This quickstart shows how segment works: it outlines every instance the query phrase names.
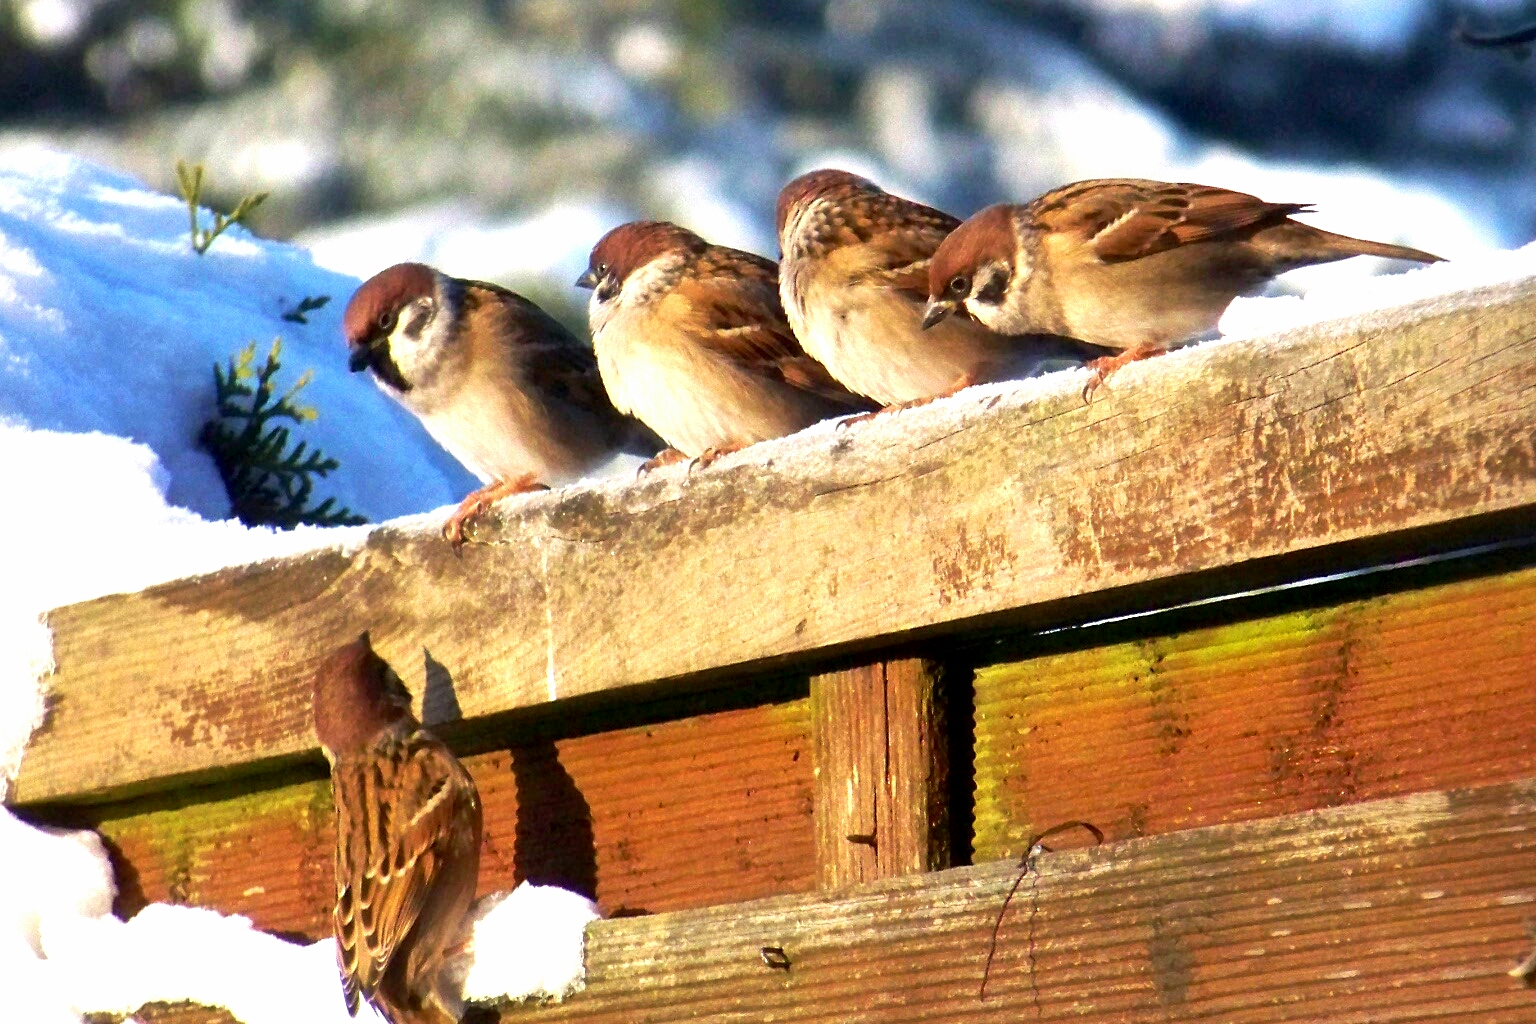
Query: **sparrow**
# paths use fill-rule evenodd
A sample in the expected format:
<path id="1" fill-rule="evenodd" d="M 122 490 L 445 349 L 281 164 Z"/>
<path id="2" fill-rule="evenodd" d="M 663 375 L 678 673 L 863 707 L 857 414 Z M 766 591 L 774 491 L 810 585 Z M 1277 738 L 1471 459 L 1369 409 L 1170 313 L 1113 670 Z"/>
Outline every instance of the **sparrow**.
<path id="1" fill-rule="evenodd" d="M 486 485 L 468 496 L 444 526 L 443 533 L 457 547 L 463 543 L 465 522 L 503 496 L 572 482 L 588 475 L 618 453 L 653 454 L 659 442 L 638 423 L 616 411 L 603 389 L 592 350 L 530 300 L 494 284 L 450 277 L 420 263 L 401 263 L 382 271 L 361 285 L 349 301 L 342 320 L 352 372 L 369 370 L 381 389 L 418 417 L 432 436 Z"/>
<path id="2" fill-rule="evenodd" d="M 802 347 L 848 389 L 888 407 L 903 407 L 947 395 L 973 384 L 1027 376 L 1060 362 L 1075 365 L 1100 353 L 1069 339 L 1044 336 L 1011 337 L 964 318 L 952 318 L 925 331 L 922 324 L 928 295 L 929 261 L 944 238 L 960 224 L 958 219 L 933 208 L 888 193 L 868 180 L 843 170 L 823 168 L 789 181 L 778 197 L 776 219 L 781 250 L 780 291 L 787 318 Z"/>
<path id="3" fill-rule="evenodd" d="M 1251 195 L 1211 186 L 1135 179 L 1099 179 L 1066 185 L 1023 205 L 994 204 L 971 217 L 940 243 L 928 269 L 928 305 L 922 322 L 931 329 L 965 318 L 1002 332 L 1041 331 L 1075 338 L 1120 353 L 1092 362 L 1089 392 L 1119 365 L 1163 352 L 1175 343 L 1213 331 L 1233 298 L 1260 290 L 1275 276 L 1296 268 L 1363 255 L 1426 262 L 1440 258 L 1412 248 L 1339 235 L 1290 219 L 1312 208 L 1304 204 L 1265 202 Z"/>
<path id="4" fill-rule="evenodd" d="M 334 929 L 344 1001 L 353 1016 L 364 998 L 391 1024 L 456 1024 L 457 1000 L 438 975 L 469 909 L 477 885 L 483 814 L 474 782 L 443 742 L 421 727 L 411 714 L 409 693 L 389 666 L 373 651 L 367 633 L 326 657 L 315 675 L 313 707 L 315 731 L 331 767 L 336 832 Z"/>
<path id="5" fill-rule="evenodd" d="M 670 447 L 653 464 L 693 457 L 703 463 L 752 443 L 793 433 L 821 420 L 871 410 L 873 405 L 842 388 L 819 363 L 806 355 L 789 326 L 779 301 L 777 264 L 754 254 L 709 243 L 693 232 L 668 222 L 639 221 L 618 226 L 599 239 L 576 286 L 591 289 L 589 320 L 599 373 L 615 407 L 649 425 Z"/>

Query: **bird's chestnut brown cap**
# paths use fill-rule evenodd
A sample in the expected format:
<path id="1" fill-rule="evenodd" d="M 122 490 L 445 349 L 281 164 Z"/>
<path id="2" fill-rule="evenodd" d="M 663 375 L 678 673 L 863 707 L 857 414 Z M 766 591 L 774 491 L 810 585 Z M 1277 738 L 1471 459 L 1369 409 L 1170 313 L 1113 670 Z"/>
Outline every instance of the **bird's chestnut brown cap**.
<path id="1" fill-rule="evenodd" d="M 628 276 L 659 257 L 672 252 L 701 253 L 708 248 L 708 243 L 696 233 L 670 222 L 656 221 L 636 221 L 621 225 L 607 232 L 595 245 L 590 255 L 588 269 L 576 282 L 577 287 L 596 288 L 604 276 L 610 275 L 621 284 Z"/>
<path id="2" fill-rule="evenodd" d="M 321 744 L 332 756 L 365 748 L 382 728 L 411 717 L 409 693 L 391 668 L 373 650 L 368 632 L 364 632 L 358 639 L 337 649 L 321 662 L 314 679 L 313 704 L 314 725 Z"/>
<path id="3" fill-rule="evenodd" d="M 821 198 L 842 199 L 852 195 L 883 191 L 871 181 L 846 170 L 829 168 L 811 171 L 792 180 L 781 189 L 776 206 L 776 230 L 781 239 L 786 224 L 793 209 Z"/>
<path id="4" fill-rule="evenodd" d="M 934 253 L 929 266 L 929 295 L 931 299 L 962 300 L 970 293 L 971 278 L 977 268 L 987 262 L 1000 261 L 1012 264 L 1015 247 L 1013 228 L 1013 207 L 1006 204 L 996 204 L 978 212 L 945 237 Z"/>
<path id="5" fill-rule="evenodd" d="M 429 267 L 419 263 L 401 263 L 383 270 L 362 284 L 349 301 L 343 316 L 343 328 L 349 347 L 363 347 L 379 335 L 388 335 L 400 310 L 415 299 L 435 294 L 436 273 Z"/>

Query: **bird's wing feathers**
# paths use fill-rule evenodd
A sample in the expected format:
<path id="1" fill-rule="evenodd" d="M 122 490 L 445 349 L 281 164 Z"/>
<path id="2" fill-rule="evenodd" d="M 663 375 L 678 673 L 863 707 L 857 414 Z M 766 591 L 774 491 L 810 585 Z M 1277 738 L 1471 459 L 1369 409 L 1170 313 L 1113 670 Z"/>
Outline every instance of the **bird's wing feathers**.
<path id="1" fill-rule="evenodd" d="M 538 381 L 548 396 L 580 409 L 599 410 L 610 405 L 602 385 L 592 348 L 578 339 L 562 324 L 533 302 L 501 286 L 483 282 L 472 282 L 466 292 L 466 317 L 499 316 L 508 319 L 505 330 L 469 332 L 472 338 L 506 339 L 517 347 L 517 363 L 526 379 Z M 500 301 L 484 301 L 492 296 Z"/>
<path id="2" fill-rule="evenodd" d="M 338 820 L 336 930 L 344 992 L 350 1012 L 355 1013 L 359 995 L 372 997 L 438 883 L 450 846 L 458 840 L 456 823 L 477 801 L 472 784 L 442 742 L 418 731 L 406 736 L 388 738 L 394 749 L 337 765 L 335 777 Z M 345 814 L 362 814 L 362 828 L 346 828 Z"/>
<path id="3" fill-rule="evenodd" d="M 895 196 L 883 195 L 870 225 L 881 230 L 872 233 L 869 239 L 878 249 L 878 261 L 861 277 L 903 294 L 915 303 L 927 303 L 931 257 L 942 242 L 960 223 L 958 219 L 931 207 Z"/>
<path id="4" fill-rule="evenodd" d="M 862 401 L 838 384 L 818 361 L 807 355 L 794 335 L 780 305 L 775 263 L 743 251 L 715 248 L 695 262 L 694 271 L 679 281 L 673 292 L 684 305 L 684 315 L 694 320 L 694 333 L 701 343 L 756 375 L 773 378 L 793 387 L 836 401 L 846 401 L 850 407 L 862 407 Z"/>
<path id="5" fill-rule="evenodd" d="M 1032 204 L 1035 218 L 1048 229 L 1091 246 L 1098 258 L 1108 261 L 1132 260 L 1183 245 L 1237 235 L 1273 224 L 1307 208 L 1304 204 L 1269 203 L 1247 194 L 1210 186 L 1135 180 L 1107 180 L 1076 183 L 1046 194 Z"/>
<path id="6" fill-rule="evenodd" d="M 523 343 L 525 372 L 530 379 L 540 381 L 550 396 L 576 408 L 595 411 L 607 408 L 611 404 L 601 381 L 595 357 L 591 349 L 572 338 L 568 342 L 563 339 L 557 341 L 526 339 Z"/>

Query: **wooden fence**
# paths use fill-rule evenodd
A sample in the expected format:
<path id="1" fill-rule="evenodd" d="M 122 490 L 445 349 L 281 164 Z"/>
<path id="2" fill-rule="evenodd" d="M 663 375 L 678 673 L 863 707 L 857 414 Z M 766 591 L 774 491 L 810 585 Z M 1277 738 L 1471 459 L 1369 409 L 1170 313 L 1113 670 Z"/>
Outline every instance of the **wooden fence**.
<path id="1" fill-rule="evenodd" d="M 313 660 L 366 627 L 477 778 L 486 808 L 485 891 L 528 878 L 587 891 L 610 917 L 588 929 L 588 987 L 562 1005 L 502 1007 L 502 1019 L 579 1021 L 1536 1020 L 1536 994 L 1504 973 L 1528 952 L 1536 899 L 1536 567 L 1536 375 L 1536 287 L 1489 288 L 1366 321 L 1329 323 L 1261 341 L 1215 344 L 1125 369 L 1087 406 L 1076 376 L 776 442 L 694 474 L 658 473 L 627 487 L 577 488 L 507 502 L 459 558 L 430 530 L 377 529 L 361 547 L 266 563 L 56 610 L 53 709 L 26 757 L 13 797 L 31 818 L 100 829 L 117 859 L 123 915 L 157 899 L 211 906 L 287 935 L 320 937 L 330 894 L 330 792 L 307 718 Z M 1036 860 L 1001 926 L 985 999 L 979 990 L 993 925 L 1033 833 L 1072 818 L 1098 825 L 1104 845 L 1067 835 Z M 208 1020 L 207 1010 L 148 1007 L 147 1019 Z"/>

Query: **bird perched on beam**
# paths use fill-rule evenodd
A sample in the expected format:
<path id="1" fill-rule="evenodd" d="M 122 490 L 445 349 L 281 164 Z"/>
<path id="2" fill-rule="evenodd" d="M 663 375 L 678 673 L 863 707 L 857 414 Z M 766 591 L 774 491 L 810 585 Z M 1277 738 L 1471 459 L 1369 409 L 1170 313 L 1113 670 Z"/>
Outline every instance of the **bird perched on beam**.
<path id="1" fill-rule="evenodd" d="M 917 404 L 980 383 L 1024 377 L 1054 366 L 1076 365 L 1101 353 L 1072 340 L 1042 336 L 1009 337 L 973 320 L 958 317 L 923 330 L 931 256 L 960 220 L 934 208 L 888 193 L 870 181 L 841 169 L 822 169 L 798 177 L 782 188 L 777 205 L 777 226 L 781 248 L 780 289 L 786 315 L 803 348 L 848 389 L 889 407 Z"/>
<path id="2" fill-rule="evenodd" d="M 444 988 L 438 973 L 472 902 L 477 885 L 483 814 L 474 782 L 444 743 L 420 726 L 411 713 L 409 693 L 389 666 L 373 651 L 367 633 L 326 657 L 315 675 L 313 705 L 315 730 L 331 768 L 336 832 L 334 929 L 343 994 L 349 1013 L 355 1016 L 362 999 L 368 1001 L 391 1024 L 456 1024 L 460 1015 L 458 998 Z"/>
<path id="3" fill-rule="evenodd" d="M 379 387 L 419 418 L 430 434 L 486 485 L 468 496 L 444 526 L 444 535 L 457 547 L 463 542 L 465 522 L 506 495 L 570 483 L 595 472 L 620 453 L 650 456 L 661 444 L 635 420 L 616 412 L 602 386 L 592 351 L 532 301 L 494 284 L 453 278 L 420 263 L 401 263 L 380 272 L 360 286 L 347 305 L 343 321 L 352 371 L 370 370 Z"/>
<path id="4" fill-rule="evenodd" d="M 592 289 L 589 316 L 599 371 L 615 406 L 650 426 L 672 447 L 652 462 L 659 464 L 687 457 L 704 462 L 753 443 L 793 433 L 821 420 L 874 409 L 872 404 L 842 388 L 822 366 L 804 352 L 789 326 L 779 301 L 777 265 L 751 253 L 709 243 L 695 233 L 671 223 L 639 221 L 617 226 L 598 241 L 577 286 Z"/>
<path id="5" fill-rule="evenodd" d="M 998 204 L 980 211 L 942 240 L 928 268 L 928 304 L 922 323 L 935 330 L 957 319 L 967 319 L 1001 332 L 1045 332 L 1079 339 L 1118 352 L 1091 364 L 1096 374 L 1087 391 L 1122 364 L 1166 351 L 1169 345 L 1212 331 L 1234 297 L 1256 292 L 1277 275 L 1296 268 L 1365 255 L 1427 263 L 1441 258 L 1414 248 L 1339 235 L 1291 219 L 1311 208 L 1303 204 L 1266 202 L 1250 195 L 1217 187 L 1133 179 L 1099 179 L 1064 186 L 1023 205 Z"/>

